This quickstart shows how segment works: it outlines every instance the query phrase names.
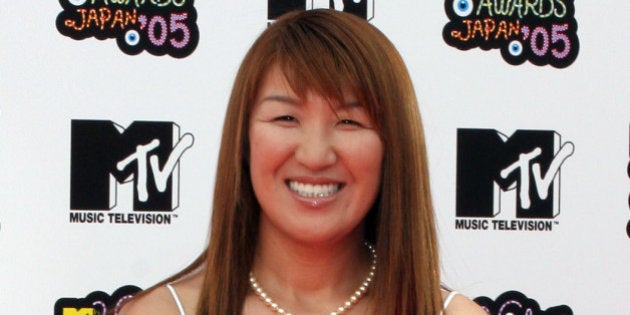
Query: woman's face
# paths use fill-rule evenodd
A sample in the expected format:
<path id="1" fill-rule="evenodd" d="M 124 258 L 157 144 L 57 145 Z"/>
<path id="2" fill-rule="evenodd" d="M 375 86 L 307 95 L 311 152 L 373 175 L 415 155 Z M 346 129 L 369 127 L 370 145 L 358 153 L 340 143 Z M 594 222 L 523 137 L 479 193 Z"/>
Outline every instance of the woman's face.
<path id="1" fill-rule="evenodd" d="M 383 155 L 383 145 L 368 114 L 358 103 L 354 95 L 346 93 L 342 104 L 331 104 L 319 95 L 307 92 L 305 99 L 300 99 L 292 90 L 278 67 L 272 67 L 263 80 L 252 111 L 249 130 L 251 179 L 256 197 L 262 209 L 261 218 L 261 232 L 270 231 L 278 236 L 287 237 L 304 242 L 325 242 L 339 240 L 357 231 L 378 193 Z"/>

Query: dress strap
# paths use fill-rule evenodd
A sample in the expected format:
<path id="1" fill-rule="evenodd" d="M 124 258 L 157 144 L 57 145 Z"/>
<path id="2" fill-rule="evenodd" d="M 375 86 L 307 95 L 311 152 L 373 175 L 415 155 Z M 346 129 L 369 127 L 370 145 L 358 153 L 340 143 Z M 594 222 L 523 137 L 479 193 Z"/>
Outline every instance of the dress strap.
<path id="1" fill-rule="evenodd" d="M 444 312 L 455 296 L 459 294 L 457 291 L 449 291 L 445 298 L 444 299 L 444 304 L 442 308 L 444 310 L 440 312 L 440 315 L 444 315 Z M 444 291 L 446 291 L 445 289 Z"/>
<path id="2" fill-rule="evenodd" d="M 171 285 L 169 282 L 166 286 L 170 292 L 175 302 L 180 313 L 180 315 L 186 315 L 183 308 L 182 304 L 175 290 Z"/>
<path id="3" fill-rule="evenodd" d="M 443 309 L 446 309 L 454 297 L 459 294 L 457 291 L 450 291 L 446 297 L 445 298 L 443 304 Z"/>

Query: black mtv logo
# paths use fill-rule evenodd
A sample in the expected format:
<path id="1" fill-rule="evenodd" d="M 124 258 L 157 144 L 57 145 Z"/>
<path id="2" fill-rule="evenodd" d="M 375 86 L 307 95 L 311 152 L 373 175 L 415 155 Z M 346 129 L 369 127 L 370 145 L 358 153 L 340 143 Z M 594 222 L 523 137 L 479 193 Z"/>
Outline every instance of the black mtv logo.
<path id="1" fill-rule="evenodd" d="M 516 218 L 553 218 L 559 214 L 560 206 L 560 169 L 565 160 L 574 153 L 574 145 L 570 142 L 561 144 L 560 135 L 553 131 L 518 130 L 510 138 L 493 129 L 458 129 L 457 148 L 457 182 L 456 213 L 457 217 L 494 217 L 501 211 L 500 194 L 505 191 L 515 189 L 517 193 Z"/>
<path id="2" fill-rule="evenodd" d="M 273 21 L 285 13 L 296 10 L 309 10 L 323 8 L 336 10 L 353 14 L 370 21 L 374 16 L 374 0 L 268 0 L 268 20 Z"/>
<path id="3" fill-rule="evenodd" d="M 508 291 L 498 296 L 496 300 L 483 296 L 475 298 L 474 301 L 478 304 L 489 314 L 538 315 L 573 315 L 573 311 L 568 305 L 561 305 L 548 308 L 543 310 L 537 301 L 528 297 L 522 293 L 517 291 Z"/>
<path id="4" fill-rule="evenodd" d="M 111 296 L 104 292 L 100 291 L 96 291 L 89 294 L 84 298 L 62 298 L 57 301 L 54 306 L 54 315 L 97 315 L 118 314 L 119 308 L 124 301 L 131 298 L 135 294 L 141 291 L 139 287 L 128 285 L 116 290 Z"/>
<path id="5" fill-rule="evenodd" d="M 134 122 L 126 129 L 110 121 L 98 120 L 72 120 L 71 131 L 71 210 L 110 210 L 116 205 L 116 188 L 118 183 L 134 182 L 133 205 L 134 210 L 155 211 L 171 211 L 177 208 L 179 203 L 179 161 L 184 152 L 193 145 L 194 137 L 190 134 L 179 135 L 179 126 L 171 122 Z"/>

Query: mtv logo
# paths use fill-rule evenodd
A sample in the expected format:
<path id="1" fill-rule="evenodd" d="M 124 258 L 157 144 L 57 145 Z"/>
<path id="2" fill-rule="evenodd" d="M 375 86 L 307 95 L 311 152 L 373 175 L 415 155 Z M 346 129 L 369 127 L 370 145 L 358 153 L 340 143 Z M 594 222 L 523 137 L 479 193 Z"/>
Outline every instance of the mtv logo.
<path id="1" fill-rule="evenodd" d="M 71 130 L 71 210 L 111 210 L 116 204 L 116 185 L 130 182 L 134 182 L 134 210 L 155 211 L 173 211 L 179 204 L 179 161 L 185 151 L 193 145 L 194 139 L 192 135 L 187 133 L 180 137 L 179 126 L 171 122 L 134 122 L 126 129 L 110 121 L 98 120 L 73 120 Z"/>
<path id="2" fill-rule="evenodd" d="M 98 315 L 95 309 L 90 307 L 91 308 L 81 308 L 79 309 L 72 307 L 68 308 L 63 308 L 62 313 L 62 315 Z"/>
<path id="3" fill-rule="evenodd" d="M 501 211 L 500 194 L 509 190 L 517 189 L 516 218 L 553 218 L 559 214 L 560 206 L 560 169 L 567 158 L 573 154 L 575 148 L 571 142 L 561 144 L 560 135 L 554 131 L 518 130 L 509 137 L 491 129 L 458 129 L 457 140 L 457 184 L 456 211 L 457 217 L 494 217 Z"/>
<path id="4" fill-rule="evenodd" d="M 374 18 L 374 0 L 286 0 L 268 0 L 268 18 L 269 22 L 272 22 L 285 13 L 296 10 L 329 9 L 350 13 L 358 16 L 369 21 Z"/>
<path id="5" fill-rule="evenodd" d="M 119 308 L 122 302 L 130 298 L 141 289 L 135 286 L 128 285 L 117 289 L 111 296 L 104 292 L 100 291 L 95 291 L 89 294 L 84 298 L 61 298 L 56 301 L 54 307 L 53 315 L 105 315 L 110 314 L 114 315 L 118 314 Z"/>

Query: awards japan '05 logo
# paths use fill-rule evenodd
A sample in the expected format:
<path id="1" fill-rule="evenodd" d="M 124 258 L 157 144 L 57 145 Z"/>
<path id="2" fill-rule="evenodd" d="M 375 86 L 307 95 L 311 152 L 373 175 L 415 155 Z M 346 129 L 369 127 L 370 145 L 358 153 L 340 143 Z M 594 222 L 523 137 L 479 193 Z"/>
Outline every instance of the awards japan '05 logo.
<path id="1" fill-rule="evenodd" d="M 111 121 L 99 120 L 71 120 L 71 152 L 70 205 L 69 222 L 75 223 L 146 224 L 171 224 L 172 218 L 177 218 L 177 214 L 171 214 L 179 205 L 179 166 L 182 155 L 194 144 L 194 137 L 189 132 L 180 137 L 179 126 L 171 122 L 135 121 L 125 129 Z M 133 210 L 112 211 L 117 205 L 117 185 L 126 183 L 133 184 Z"/>
<path id="2" fill-rule="evenodd" d="M 182 58 L 191 54 L 195 49 L 199 40 L 199 31 L 196 23 L 197 13 L 193 5 L 194 0 L 59 0 L 63 10 L 56 18 L 56 27 L 60 33 L 77 40 L 93 37 L 101 40 L 115 38 L 120 49 L 126 54 L 135 55 L 145 50 L 154 55 L 160 56 L 167 54 L 173 57 Z"/>
<path id="3" fill-rule="evenodd" d="M 445 10 L 449 20 L 443 30 L 443 38 L 448 45 L 464 50 L 478 47 L 484 50 L 499 49 L 504 60 L 513 65 L 519 65 L 528 60 L 532 63 L 539 66 L 550 65 L 557 68 L 565 68 L 572 64 L 578 56 L 579 44 L 577 33 L 577 23 L 574 17 L 574 0 L 445 0 Z"/>
<path id="4" fill-rule="evenodd" d="M 374 0 L 268 0 L 268 22 L 271 23 L 284 14 L 291 11 L 298 10 L 327 9 L 332 9 L 353 14 L 369 21 L 374 18 Z"/>
<path id="5" fill-rule="evenodd" d="M 491 129 L 457 129 L 457 161 L 456 216 L 455 229 L 460 230 L 543 231 L 552 231 L 559 221 L 551 221 L 560 214 L 560 170 L 564 163 L 574 152 L 574 145 L 570 142 L 561 143 L 560 135 L 554 131 L 544 130 L 517 130 L 509 137 Z M 514 191 L 515 201 L 509 208 L 515 208 L 516 220 L 502 220 L 497 217 L 505 207 L 502 203 L 502 195 L 509 191 Z"/>
<path id="6" fill-rule="evenodd" d="M 54 308 L 54 315 L 103 315 L 110 314 L 117 315 L 123 302 L 130 298 L 141 290 L 141 289 L 135 286 L 128 285 L 117 289 L 111 296 L 104 292 L 100 291 L 96 291 L 89 294 L 84 298 L 62 298 L 56 301 Z"/>
<path id="7" fill-rule="evenodd" d="M 488 314 L 497 315 L 573 315 L 572 309 L 566 305 L 551 307 L 545 310 L 541 310 L 538 302 L 517 291 L 509 291 L 502 294 L 494 301 L 487 297 L 478 297 L 473 300 L 482 307 Z"/>

